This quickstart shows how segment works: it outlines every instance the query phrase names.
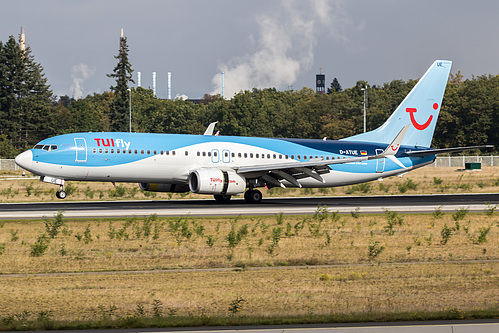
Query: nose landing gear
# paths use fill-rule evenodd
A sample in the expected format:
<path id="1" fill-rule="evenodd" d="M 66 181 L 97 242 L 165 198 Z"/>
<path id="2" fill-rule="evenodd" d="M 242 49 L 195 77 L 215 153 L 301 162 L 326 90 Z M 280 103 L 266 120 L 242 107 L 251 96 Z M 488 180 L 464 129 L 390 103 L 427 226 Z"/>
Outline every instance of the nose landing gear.
<path id="1" fill-rule="evenodd" d="M 64 186 L 62 185 L 60 185 L 60 189 L 56 192 L 56 197 L 59 199 L 65 199 L 67 195 L 65 191 L 64 190 Z"/>

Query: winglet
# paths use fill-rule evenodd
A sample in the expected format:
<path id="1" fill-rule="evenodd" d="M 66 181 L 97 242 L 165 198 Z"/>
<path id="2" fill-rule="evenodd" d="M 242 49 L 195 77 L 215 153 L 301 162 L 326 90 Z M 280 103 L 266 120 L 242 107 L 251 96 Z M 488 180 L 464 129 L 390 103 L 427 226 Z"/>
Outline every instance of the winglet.
<path id="1" fill-rule="evenodd" d="M 213 135 L 213 133 L 215 126 L 218 122 L 217 120 L 217 122 L 213 122 L 209 124 L 206 130 L 203 135 L 209 135 L 209 136 Z"/>
<path id="2" fill-rule="evenodd" d="M 381 154 L 373 156 L 373 158 L 387 158 L 398 165 L 403 168 L 408 168 L 400 162 L 395 156 L 396 154 L 399 150 L 402 142 L 410 126 L 410 124 L 406 125 L 405 125 L 395 138 Z"/>
<path id="3" fill-rule="evenodd" d="M 381 157 L 395 156 L 398 151 L 399 150 L 403 140 L 410 126 L 410 124 L 406 125 L 405 125 L 392 142 L 388 146 L 383 153 L 380 154 Z"/>

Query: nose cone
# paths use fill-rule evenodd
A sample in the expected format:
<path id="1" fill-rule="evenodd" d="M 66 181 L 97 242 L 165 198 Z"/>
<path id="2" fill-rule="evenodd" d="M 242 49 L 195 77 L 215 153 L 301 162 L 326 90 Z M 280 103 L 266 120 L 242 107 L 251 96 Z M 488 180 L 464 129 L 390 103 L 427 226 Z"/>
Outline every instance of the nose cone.
<path id="1" fill-rule="evenodd" d="M 33 154 L 31 150 L 28 150 L 18 155 L 15 159 L 15 163 L 22 168 L 31 172 L 33 159 Z"/>

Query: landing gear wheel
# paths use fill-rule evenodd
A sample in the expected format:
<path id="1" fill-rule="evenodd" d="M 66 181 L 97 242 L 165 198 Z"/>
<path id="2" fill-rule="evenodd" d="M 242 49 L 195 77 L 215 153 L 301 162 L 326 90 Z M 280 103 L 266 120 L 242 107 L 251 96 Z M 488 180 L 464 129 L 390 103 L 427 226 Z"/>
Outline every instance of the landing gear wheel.
<path id="1" fill-rule="evenodd" d="M 245 201 L 248 203 L 256 204 L 261 202 L 262 198 L 263 197 L 261 192 L 258 190 L 249 190 L 245 192 L 244 197 Z"/>
<path id="2" fill-rule="evenodd" d="M 226 203 L 230 201 L 231 199 L 231 195 L 214 195 L 215 200 L 220 203 Z"/>
<path id="3" fill-rule="evenodd" d="M 64 190 L 60 190 L 56 192 L 56 197 L 59 199 L 65 199 L 67 195 L 65 191 Z"/>

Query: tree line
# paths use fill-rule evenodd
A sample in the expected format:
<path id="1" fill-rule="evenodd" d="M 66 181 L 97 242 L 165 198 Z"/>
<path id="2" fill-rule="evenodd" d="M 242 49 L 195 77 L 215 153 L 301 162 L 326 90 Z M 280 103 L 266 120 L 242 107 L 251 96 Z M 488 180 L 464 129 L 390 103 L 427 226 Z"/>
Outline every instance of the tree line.
<path id="1" fill-rule="evenodd" d="M 22 51 L 19 43 L 12 35 L 6 43 L 0 43 L 0 158 L 11 158 L 24 149 L 30 148 L 39 141 L 50 136 L 73 132 L 128 131 L 130 93 L 132 102 L 132 132 L 202 134 L 209 122 L 218 121 L 217 127 L 221 135 L 238 135 L 245 136 L 337 139 L 363 132 L 363 88 L 367 86 L 367 130 L 375 129 L 385 121 L 416 83 L 416 80 L 396 80 L 380 85 L 370 85 L 365 81 L 358 81 L 355 86 L 343 90 L 335 78 L 327 94 L 318 95 L 311 89 L 280 91 L 272 88 L 241 91 L 228 101 L 218 95 L 206 95 L 195 103 L 189 100 L 163 100 L 154 96 L 152 90 L 139 87 L 130 89 L 132 67 L 128 61 L 126 37 L 121 38 L 117 65 L 108 77 L 116 79 L 116 85 L 106 92 L 87 96 L 76 100 L 67 96 L 54 96 L 43 73 L 43 67 L 35 61 L 30 48 Z M 499 114 L 499 76 L 485 75 L 464 80 L 459 72 L 450 75 L 432 145 L 439 148 L 483 144 L 499 145 L 499 125 L 496 121 Z"/>

